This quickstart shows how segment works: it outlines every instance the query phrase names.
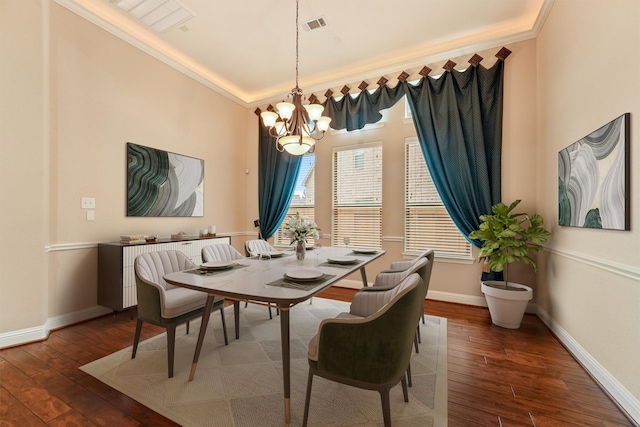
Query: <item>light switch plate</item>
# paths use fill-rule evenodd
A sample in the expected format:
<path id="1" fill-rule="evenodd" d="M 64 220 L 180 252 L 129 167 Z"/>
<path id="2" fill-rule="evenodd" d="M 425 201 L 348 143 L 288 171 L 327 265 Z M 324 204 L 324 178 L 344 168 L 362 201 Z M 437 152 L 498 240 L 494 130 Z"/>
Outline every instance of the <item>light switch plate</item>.
<path id="1" fill-rule="evenodd" d="M 95 198 L 83 197 L 82 196 L 82 201 L 81 205 L 83 209 L 95 209 Z"/>
<path id="2" fill-rule="evenodd" d="M 86 213 L 86 217 L 87 221 L 94 221 L 95 219 L 95 211 L 93 210 L 87 210 Z"/>

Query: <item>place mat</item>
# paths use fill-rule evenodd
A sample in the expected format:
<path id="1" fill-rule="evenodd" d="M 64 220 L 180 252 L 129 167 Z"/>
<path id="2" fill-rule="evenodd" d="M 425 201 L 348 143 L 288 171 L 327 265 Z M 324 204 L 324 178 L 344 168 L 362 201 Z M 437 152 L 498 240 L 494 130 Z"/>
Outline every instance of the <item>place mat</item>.
<path id="1" fill-rule="evenodd" d="M 324 274 L 316 280 L 303 282 L 290 279 L 286 277 L 267 283 L 268 286 L 275 286 L 288 288 L 292 289 L 307 290 L 314 288 L 335 277 L 335 275 Z"/>
<path id="2" fill-rule="evenodd" d="M 242 264 L 234 264 L 231 268 L 219 269 L 213 269 L 199 268 L 190 270 L 186 270 L 185 272 L 200 275 L 209 276 L 242 268 L 248 267 L 250 265 Z"/>
<path id="3" fill-rule="evenodd" d="M 356 262 L 351 263 L 347 264 L 341 263 L 329 262 L 329 261 L 319 264 L 319 267 L 325 267 L 346 268 L 352 268 L 353 266 L 358 264 L 362 262 L 362 260 L 356 259 Z"/>
<path id="4" fill-rule="evenodd" d="M 360 252 L 355 252 L 353 251 L 348 254 L 348 255 L 357 256 L 361 256 L 370 257 L 376 255 L 381 251 L 377 250 L 375 252 L 367 254 Z"/>

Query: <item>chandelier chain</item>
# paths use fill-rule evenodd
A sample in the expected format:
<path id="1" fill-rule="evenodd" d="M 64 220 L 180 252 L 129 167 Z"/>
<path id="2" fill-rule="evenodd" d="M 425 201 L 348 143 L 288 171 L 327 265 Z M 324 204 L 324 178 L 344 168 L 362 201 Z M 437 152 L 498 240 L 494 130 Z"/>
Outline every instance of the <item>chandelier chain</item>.
<path id="1" fill-rule="evenodd" d="M 299 88 L 299 83 L 298 79 L 299 71 L 298 67 L 299 57 L 299 0 L 296 0 L 296 88 Z"/>

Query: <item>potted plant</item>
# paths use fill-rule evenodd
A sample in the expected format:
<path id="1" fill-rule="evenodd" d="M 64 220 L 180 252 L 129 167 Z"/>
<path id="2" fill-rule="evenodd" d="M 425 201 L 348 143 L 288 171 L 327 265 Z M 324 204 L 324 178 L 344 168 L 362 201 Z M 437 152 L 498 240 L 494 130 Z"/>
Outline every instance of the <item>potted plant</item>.
<path id="1" fill-rule="evenodd" d="M 492 272 L 504 272 L 504 281 L 483 281 L 482 286 L 493 323 L 499 326 L 511 329 L 519 328 L 528 302 L 534 294 L 531 287 L 509 281 L 509 264 L 518 261 L 531 265 L 537 272 L 537 265 L 532 256 L 538 253 L 550 233 L 543 227 L 544 223 L 543 217 L 537 214 L 514 213 L 514 209 L 522 200 L 516 200 L 508 206 L 503 203 L 498 203 L 492 207 L 493 215 L 480 215 L 480 228 L 469 234 L 470 238 L 479 240 L 483 242 L 477 257 L 485 260 Z"/>

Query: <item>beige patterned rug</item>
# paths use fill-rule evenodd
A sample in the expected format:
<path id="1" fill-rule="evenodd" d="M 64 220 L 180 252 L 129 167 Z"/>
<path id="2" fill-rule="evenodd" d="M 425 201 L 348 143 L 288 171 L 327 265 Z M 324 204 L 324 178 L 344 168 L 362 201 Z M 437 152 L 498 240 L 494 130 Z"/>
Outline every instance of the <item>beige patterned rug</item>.
<path id="1" fill-rule="evenodd" d="M 189 382 L 188 377 L 199 328 L 198 321 L 192 322 L 190 334 L 186 336 L 184 326 L 177 329 L 174 377 L 167 379 L 166 338 L 163 334 L 140 343 L 136 358 L 132 360 L 130 347 L 83 366 L 82 370 L 162 415 L 184 426 L 247 427 L 285 426 L 284 417 L 279 317 L 269 320 L 267 308 L 256 305 L 241 307 L 240 340 L 233 339 L 233 306 L 225 309 L 230 344 L 225 347 L 219 311 L 212 314 L 194 380 Z M 392 421 L 394 426 L 439 427 L 447 425 L 446 339 L 447 335 L 446 319 L 426 316 L 426 325 L 420 324 L 422 341 L 419 354 L 414 352 L 411 366 L 413 386 L 409 388 L 409 403 L 404 403 L 400 385 L 391 390 Z M 314 377 L 310 409 L 309 426 L 382 426 L 382 412 L 378 392 L 357 389 Z M 320 321 L 348 310 L 349 303 L 317 298 L 303 303 L 291 309 L 291 426 L 301 426 L 307 380 L 307 343 L 316 333 Z"/>

